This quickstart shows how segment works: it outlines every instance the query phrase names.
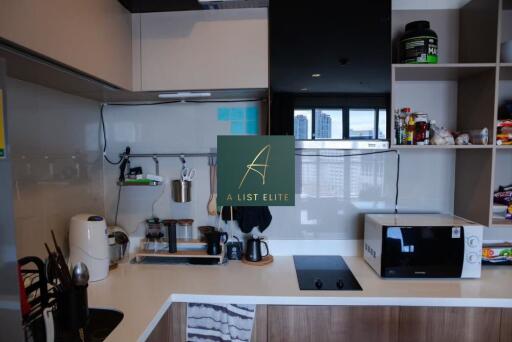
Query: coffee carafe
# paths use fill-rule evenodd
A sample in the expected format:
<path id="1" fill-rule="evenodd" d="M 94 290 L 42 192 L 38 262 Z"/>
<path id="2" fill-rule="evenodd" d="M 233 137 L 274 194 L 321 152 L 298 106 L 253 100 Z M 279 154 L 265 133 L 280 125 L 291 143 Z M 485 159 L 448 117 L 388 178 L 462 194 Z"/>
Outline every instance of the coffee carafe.
<path id="1" fill-rule="evenodd" d="M 247 246 L 245 256 L 246 260 L 253 262 L 257 262 L 262 260 L 262 258 L 268 256 L 269 254 L 269 249 L 267 243 L 262 239 L 264 238 L 259 238 L 254 236 L 247 241 Z M 265 245 L 266 252 L 265 255 L 262 255 L 261 248 L 262 244 Z"/>

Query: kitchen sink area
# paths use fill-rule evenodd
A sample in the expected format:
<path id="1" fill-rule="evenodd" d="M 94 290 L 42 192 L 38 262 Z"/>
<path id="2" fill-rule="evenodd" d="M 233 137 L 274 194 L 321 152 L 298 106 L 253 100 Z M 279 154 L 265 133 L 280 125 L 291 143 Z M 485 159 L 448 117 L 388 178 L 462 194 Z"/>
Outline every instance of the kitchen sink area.
<path id="1" fill-rule="evenodd" d="M 85 342 L 98 342 L 103 341 L 110 335 L 123 319 L 124 316 L 122 312 L 110 309 L 90 308 L 88 320 L 83 332 Z M 80 333 L 76 332 L 77 333 L 68 333 L 60 335 L 57 332 L 55 340 L 64 342 L 71 341 L 81 341 Z"/>

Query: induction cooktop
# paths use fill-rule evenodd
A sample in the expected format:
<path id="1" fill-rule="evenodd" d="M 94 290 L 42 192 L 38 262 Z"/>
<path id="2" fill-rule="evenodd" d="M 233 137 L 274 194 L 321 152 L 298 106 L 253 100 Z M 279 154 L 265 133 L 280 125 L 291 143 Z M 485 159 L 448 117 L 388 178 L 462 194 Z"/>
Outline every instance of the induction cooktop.
<path id="1" fill-rule="evenodd" d="M 300 290 L 362 290 L 360 285 L 350 270 L 341 256 L 301 256 L 293 256 Z"/>

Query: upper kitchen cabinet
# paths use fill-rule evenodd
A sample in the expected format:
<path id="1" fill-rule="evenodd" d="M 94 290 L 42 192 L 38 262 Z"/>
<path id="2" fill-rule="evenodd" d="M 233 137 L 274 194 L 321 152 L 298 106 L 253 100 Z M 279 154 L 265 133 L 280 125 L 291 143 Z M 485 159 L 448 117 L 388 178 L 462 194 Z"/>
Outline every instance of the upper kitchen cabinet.
<path id="1" fill-rule="evenodd" d="M 50 5 L 47 1 L 32 0 L 10 1 L 0 1 L 1 6 L 0 17 L 0 39 L 7 43 L 27 50 L 115 86 L 126 89 L 132 89 L 132 60 L 131 15 L 117 0 L 53 0 Z"/>
<path id="2" fill-rule="evenodd" d="M 223 10 L 145 13 L 133 15 L 134 49 L 134 90 L 151 91 L 184 90 L 268 88 L 268 25 L 266 8 L 255 9 L 235 9 Z"/>
<path id="3" fill-rule="evenodd" d="M 345 2 L 341 5 L 334 1 L 318 0 L 313 2 L 295 2 L 291 7 L 278 1 L 271 1 L 269 6 L 270 72 L 270 134 L 295 135 L 299 146 L 306 147 L 324 146 L 371 147 L 387 147 L 387 138 L 390 103 L 391 79 L 391 0 L 376 1 L 368 0 Z"/>

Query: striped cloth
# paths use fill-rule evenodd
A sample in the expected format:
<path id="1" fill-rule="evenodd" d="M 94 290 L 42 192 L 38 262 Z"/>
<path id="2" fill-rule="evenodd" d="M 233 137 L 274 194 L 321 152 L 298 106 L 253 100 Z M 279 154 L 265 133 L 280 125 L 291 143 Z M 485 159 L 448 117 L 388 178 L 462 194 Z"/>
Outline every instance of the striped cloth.
<path id="1" fill-rule="evenodd" d="M 224 304 L 187 303 L 187 342 L 250 342 L 255 314 L 256 305 Z"/>

